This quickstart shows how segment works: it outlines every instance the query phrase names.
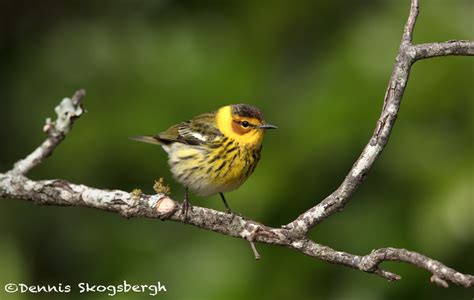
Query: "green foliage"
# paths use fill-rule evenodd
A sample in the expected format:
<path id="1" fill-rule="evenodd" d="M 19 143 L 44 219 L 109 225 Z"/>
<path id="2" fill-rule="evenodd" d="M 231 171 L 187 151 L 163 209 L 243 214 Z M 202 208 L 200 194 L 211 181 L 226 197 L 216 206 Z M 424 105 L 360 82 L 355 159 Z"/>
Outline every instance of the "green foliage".
<path id="1" fill-rule="evenodd" d="M 101 188 L 140 189 L 153 194 L 152 180 L 163 176 L 176 200 L 182 198 L 183 188 L 173 182 L 168 170 L 166 154 L 159 147 L 131 142 L 126 137 L 157 133 L 178 122 L 230 103 L 248 103 L 261 107 L 267 121 L 280 127 L 267 135 L 261 161 L 254 174 L 239 190 L 226 195 L 233 210 L 266 224 L 280 227 L 336 189 L 368 140 L 376 122 L 408 12 L 409 1 L 171 1 L 48 1 L 44 10 L 33 1 L 4 1 L 0 16 L 5 25 L 0 30 L 0 87 L 2 91 L 0 167 L 4 171 L 45 139 L 41 129 L 59 101 L 81 87 L 88 91 L 83 103 L 88 112 L 78 122 L 54 155 L 29 174 L 33 179 L 60 178 Z M 140 284 L 162 281 L 169 291 L 157 297 L 166 299 L 468 299 L 473 293 L 458 287 L 442 290 L 429 283 L 429 274 L 411 266 L 389 263 L 385 267 L 402 275 L 402 282 L 389 284 L 372 275 L 321 262 L 281 248 L 257 245 L 262 259 L 256 263 L 247 242 L 210 233 L 180 224 L 143 219 L 126 220 L 116 215 L 88 209 L 34 206 L 30 203 L 3 200 L 0 212 L 0 284 L 15 282 L 76 284 L 80 282 L 112 284 L 124 281 Z M 310 235 L 315 241 L 344 251 L 365 254 L 376 248 L 388 246 L 408 248 L 431 256 L 463 272 L 473 273 L 473 122 L 473 60 L 465 57 L 447 57 L 418 62 L 413 69 L 390 143 L 346 210 L 318 226 Z M 473 38 L 472 3 L 468 0 L 422 2 L 422 11 L 415 32 L 415 43 Z M 191 203 L 224 210 L 218 196 L 204 199 L 191 195 Z M 51 299 L 110 299 L 105 294 L 49 295 Z M 40 299 L 32 294 L 8 295 L 0 291 L 0 299 Z M 113 299 L 143 299 L 143 294 L 124 294 Z"/>

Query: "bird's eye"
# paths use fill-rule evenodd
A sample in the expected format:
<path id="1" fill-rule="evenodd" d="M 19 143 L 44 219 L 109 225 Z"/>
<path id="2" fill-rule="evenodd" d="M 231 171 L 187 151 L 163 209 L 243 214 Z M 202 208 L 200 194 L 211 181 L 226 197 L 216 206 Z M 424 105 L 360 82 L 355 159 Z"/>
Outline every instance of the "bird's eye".
<path id="1" fill-rule="evenodd" d="M 244 121 L 242 122 L 241 123 L 242 127 L 246 128 L 249 127 L 249 122 L 248 121 Z"/>

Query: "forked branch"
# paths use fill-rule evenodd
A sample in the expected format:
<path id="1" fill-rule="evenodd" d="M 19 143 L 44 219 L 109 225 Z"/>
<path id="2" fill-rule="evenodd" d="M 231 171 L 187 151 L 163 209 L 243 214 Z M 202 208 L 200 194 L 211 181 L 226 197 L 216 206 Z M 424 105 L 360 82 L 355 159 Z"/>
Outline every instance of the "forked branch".
<path id="1" fill-rule="evenodd" d="M 290 229 L 297 230 L 304 236 L 312 228 L 333 214 L 342 211 L 345 205 L 351 198 L 361 184 L 388 142 L 389 137 L 397 117 L 404 91 L 408 82 L 411 66 L 418 60 L 441 56 L 459 55 L 468 56 L 474 55 L 474 41 L 450 41 L 442 43 L 431 43 L 415 45 L 411 43 L 415 24 L 419 9 L 418 0 L 412 0 L 409 17 L 405 26 L 402 39 L 385 95 L 381 114 L 376 124 L 375 129 L 371 138 L 339 187 L 321 202 L 302 214 L 294 221 L 285 226 Z"/>

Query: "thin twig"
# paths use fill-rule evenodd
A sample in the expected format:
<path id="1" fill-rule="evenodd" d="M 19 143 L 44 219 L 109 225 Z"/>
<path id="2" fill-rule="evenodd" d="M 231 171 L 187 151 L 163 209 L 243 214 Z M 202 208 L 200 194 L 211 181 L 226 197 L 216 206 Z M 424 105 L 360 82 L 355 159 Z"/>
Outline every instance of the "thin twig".
<path id="1" fill-rule="evenodd" d="M 409 45 L 411 45 L 413 37 L 413 33 L 418 15 L 419 13 L 419 5 L 418 0 L 412 0 L 411 3 L 410 9 L 409 16 L 405 25 L 402 40 L 402 44 Z"/>
<path id="2" fill-rule="evenodd" d="M 436 43 L 420 44 L 412 46 L 416 53 L 414 59 L 417 60 L 426 59 L 435 57 L 446 56 L 459 56 L 457 55 L 466 56 L 474 56 L 474 41 L 466 41 L 460 40 L 458 41 L 449 41 L 440 43 Z"/>
<path id="3" fill-rule="evenodd" d="M 67 133 L 72 127 L 75 120 L 81 116 L 84 112 L 81 102 L 82 99 L 85 95 L 85 90 L 81 89 L 74 94 L 72 98 L 64 98 L 61 102 L 55 109 L 58 118 L 53 122 L 49 119 L 47 119 L 43 130 L 48 136 L 44 142 L 30 154 L 25 158 L 15 163 L 14 167 L 10 172 L 17 175 L 25 175 L 32 169 L 41 163 L 52 154 L 54 150 L 64 139 Z"/>
<path id="4" fill-rule="evenodd" d="M 261 257 L 256 248 L 254 241 L 258 231 L 260 230 L 260 226 L 256 226 L 247 238 L 247 239 L 249 242 L 254 255 L 256 260 L 259 260 Z"/>

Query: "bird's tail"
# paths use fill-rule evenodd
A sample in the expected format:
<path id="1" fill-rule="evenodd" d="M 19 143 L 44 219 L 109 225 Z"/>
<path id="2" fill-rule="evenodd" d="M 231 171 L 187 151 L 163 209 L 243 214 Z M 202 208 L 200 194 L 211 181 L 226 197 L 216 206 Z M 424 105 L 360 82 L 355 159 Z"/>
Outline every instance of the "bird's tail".
<path id="1" fill-rule="evenodd" d="M 163 144 L 161 140 L 158 137 L 154 136 L 132 136 L 134 137 L 129 137 L 130 140 L 133 140 L 147 143 L 161 145 Z"/>

